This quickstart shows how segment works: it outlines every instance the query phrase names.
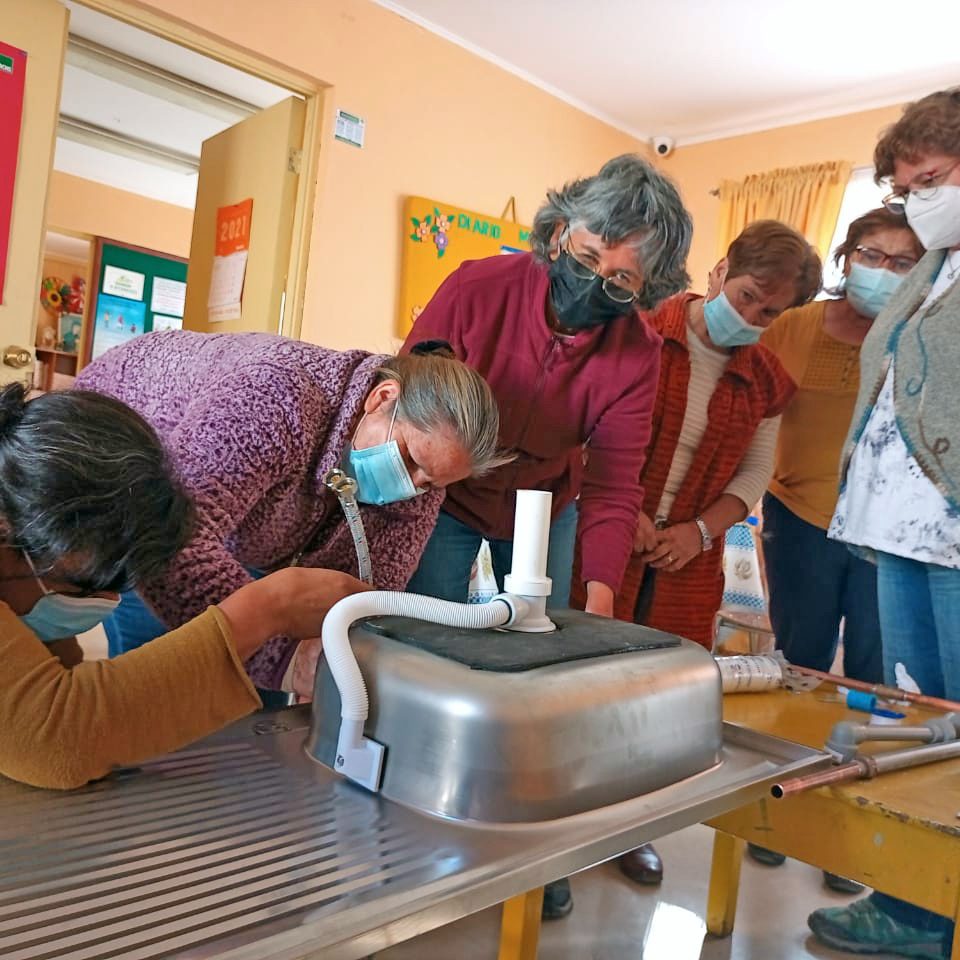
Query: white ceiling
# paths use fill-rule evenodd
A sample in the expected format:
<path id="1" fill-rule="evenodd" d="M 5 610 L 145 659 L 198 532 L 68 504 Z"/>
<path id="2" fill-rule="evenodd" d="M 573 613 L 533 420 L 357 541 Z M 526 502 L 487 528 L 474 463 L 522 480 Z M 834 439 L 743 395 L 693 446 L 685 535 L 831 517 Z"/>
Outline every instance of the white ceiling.
<path id="1" fill-rule="evenodd" d="M 61 101 L 61 117 L 70 117 L 97 128 L 115 132 L 189 160 L 198 161 L 202 142 L 239 120 L 243 114 L 229 118 L 229 110 L 215 110 L 203 98 L 191 99 L 191 94 L 135 82 L 134 78 L 124 78 L 123 71 L 75 62 L 74 50 L 68 50 Z M 67 0 L 66 5 L 71 11 L 70 34 L 135 59 L 258 108 L 269 106 L 291 95 L 286 90 Z M 146 156 L 130 155 L 58 136 L 54 165 L 57 170 L 187 208 L 193 209 L 198 175 L 187 167 L 153 162 Z"/>
<path id="2" fill-rule="evenodd" d="M 48 231 L 45 236 L 44 255 L 62 259 L 86 265 L 88 261 L 90 250 L 90 242 L 84 239 L 51 231 Z"/>
<path id="3" fill-rule="evenodd" d="M 928 0 L 915 10 L 898 0 L 668 0 L 410 0 L 374 0 L 380 4 L 490 60 L 641 140 L 666 134 L 682 145 L 900 102 L 960 81 L 960 4 L 955 0 Z"/>

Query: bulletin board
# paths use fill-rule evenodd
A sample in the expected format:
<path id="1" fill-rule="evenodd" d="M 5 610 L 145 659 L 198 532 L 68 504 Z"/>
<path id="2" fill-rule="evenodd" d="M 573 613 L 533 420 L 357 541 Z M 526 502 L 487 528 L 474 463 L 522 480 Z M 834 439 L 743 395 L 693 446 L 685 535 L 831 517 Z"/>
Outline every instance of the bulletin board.
<path id="1" fill-rule="evenodd" d="M 529 250 L 530 228 L 511 221 L 486 216 L 470 210 L 426 198 L 413 196 L 406 199 L 403 210 L 403 248 L 398 326 L 398 335 L 405 338 L 416 318 L 445 278 L 465 261 Z"/>
<path id="2" fill-rule="evenodd" d="M 96 243 L 94 282 L 84 340 L 84 363 L 96 358 L 107 350 L 153 330 L 176 329 L 182 327 L 187 271 L 187 260 L 117 242 L 98 239 Z"/>

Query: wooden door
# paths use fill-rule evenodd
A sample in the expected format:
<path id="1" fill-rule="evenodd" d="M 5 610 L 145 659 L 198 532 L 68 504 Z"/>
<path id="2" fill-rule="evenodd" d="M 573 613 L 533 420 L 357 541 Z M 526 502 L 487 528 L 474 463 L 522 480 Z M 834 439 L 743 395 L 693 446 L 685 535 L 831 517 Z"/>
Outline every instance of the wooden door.
<path id="1" fill-rule="evenodd" d="M 305 109 L 304 100 L 293 96 L 216 135 L 203 143 L 189 264 L 183 328 L 205 332 L 288 332 L 291 317 L 284 316 L 304 126 Z M 252 200 L 249 245 L 239 318 L 212 322 L 208 304 L 216 250 L 218 209 Z"/>
<path id="2" fill-rule="evenodd" d="M 0 0 L 0 42 L 25 52 L 25 59 L 17 55 L 11 64 L 3 62 L 0 80 L 11 75 L 9 71 L 25 71 L 18 154 L 13 182 L 12 205 L 0 318 L 0 385 L 19 380 L 29 384 L 33 377 L 35 332 L 45 228 L 46 199 L 53 159 L 69 13 L 57 0 Z M 0 113 L 6 118 L 0 137 L 9 137 L 9 99 Z M 0 85 L 0 96 L 11 97 L 10 87 Z M 9 191 L 10 179 L 8 175 L 0 187 Z"/>

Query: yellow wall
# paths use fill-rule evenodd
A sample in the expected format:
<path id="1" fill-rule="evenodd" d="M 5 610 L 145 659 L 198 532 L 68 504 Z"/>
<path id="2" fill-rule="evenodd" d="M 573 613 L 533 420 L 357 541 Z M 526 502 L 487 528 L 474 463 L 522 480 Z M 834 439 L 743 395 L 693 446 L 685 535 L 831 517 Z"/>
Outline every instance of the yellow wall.
<path id="1" fill-rule="evenodd" d="M 192 211 L 113 188 L 93 181 L 54 171 L 51 178 L 47 212 L 47 223 L 51 229 L 88 234 L 145 247 L 164 253 L 185 257 L 189 255 L 193 215 Z"/>
<path id="2" fill-rule="evenodd" d="M 12 345 L 30 348 L 32 344 L 36 301 L 39 289 L 44 228 L 44 209 L 53 154 L 54 134 L 59 98 L 61 72 L 59 66 L 66 40 L 66 17 L 64 9 L 52 0 L 33 0 L 26 5 L 20 0 L 0 0 L 0 39 L 27 51 L 28 57 L 18 162 L 14 192 L 12 218 L 3 302 L 0 306 L 0 349 Z M 0 384 L 9 380 L 10 367 L 0 369 Z"/>
<path id="3" fill-rule="evenodd" d="M 547 188 L 577 175 L 594 172 L 609 157 L 641 147 L 636 140 L 593 119 L 485 61 L 366 0 L 285 0 L 281 3 L 247 0 L 149 0 L 148 7 L 333 85 L 333 104 L 367 120 L 366 146 L 361 150 L 328 138 L 315 209 L 302 337 L 336 347 L 390 349 L 397 306 L 400 263 L 402 198 L 409 194 L 423 195 L 498 216 L 510 195 L 517 196 L 517 216 L 528 223 Z"/>
<path id="4" fill-rule="evenodd" d="M 679 148 L 671 157 L 659 161 L 661 168 L 675 179 L 681 188 L 685 203 L 694 218 L 694 241 L 688 268 L 693 280 L 693 289 L 701 292 L 705 289 L 707 274 L 717 260 L 716 230 L 719 199 L 709 194 L 724 179 L 739 180 L 750 174 L 785 167 L 830 160 L 849 160 L 856 166 L 872 164 L 873 149 L 880 131 L 900 116 L 901 106 L 893 106 Z"/>

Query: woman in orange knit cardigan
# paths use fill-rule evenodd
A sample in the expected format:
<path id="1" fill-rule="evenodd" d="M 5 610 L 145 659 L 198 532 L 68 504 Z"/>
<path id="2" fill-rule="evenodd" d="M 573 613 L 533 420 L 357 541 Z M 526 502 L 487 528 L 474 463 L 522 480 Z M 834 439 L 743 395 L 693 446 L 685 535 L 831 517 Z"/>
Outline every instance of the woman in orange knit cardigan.
<path id="1" fill-rule="evenodd" d="M 757 342 L 764 329 L 784 310 L 809 302 L 821 287 L 821 265 L 818 255 L 800 234 L 780 222 L 767 220 L 752 223 L 732 243 L 726 255 L 710 272 L 706 297 L 684 292 L 667 300 L 645 317 L 664 340 L 651 440 L 640 482 L 644 490 L 644 506 L 639 520 L 634 553 L 615 603 L 615 616 L 683 636 L 711 648 L 714 622 L 723 595 L 722 550 L 725 530 L 744 518 L 761 497 L 771 477 L 779 417 L 795 386 L 776 356 Z M 650 844 L 621 857 L 621 869 L 638 883 L 660 883 L 663 867 Z"/>

